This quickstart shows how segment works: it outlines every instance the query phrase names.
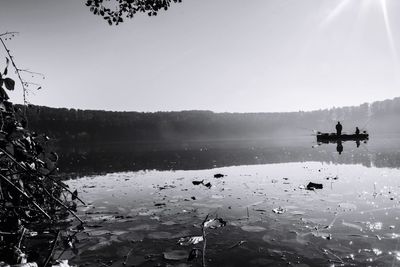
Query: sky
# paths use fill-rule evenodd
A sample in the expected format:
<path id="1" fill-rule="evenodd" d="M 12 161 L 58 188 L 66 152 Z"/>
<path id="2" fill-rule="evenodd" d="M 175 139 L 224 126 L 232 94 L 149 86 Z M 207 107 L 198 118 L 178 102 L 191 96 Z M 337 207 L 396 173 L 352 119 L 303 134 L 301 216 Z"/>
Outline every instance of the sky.
<path id="1" fill-rule="evenodd" d="M 25 75 L 26 80 L 41 84 L 42 90 L 30 90 L 28 101 L 33 104 L 54 107 L 124 111 L 148 111 L 211 110 L 217 112 L 262 112 L 303 111 L 361 104 L 400 96 L 400 0 L 390 0 L 185 0 L 153 18 L 142 14 L 117 26 L 110 26 L 98 16 L 94 16 L 84 4 L 84 0 L 0 0 L 0 33 L 13 30 L 20 33 L 12 39 L 6 41 L 19 67 L 42 73 L 45 77 Z M 13 102 L 22 104 L 22 93 L 19 85 L 10 95 Z M 0 50 L 0 56 L 5 57 L 4 50 Z"/>

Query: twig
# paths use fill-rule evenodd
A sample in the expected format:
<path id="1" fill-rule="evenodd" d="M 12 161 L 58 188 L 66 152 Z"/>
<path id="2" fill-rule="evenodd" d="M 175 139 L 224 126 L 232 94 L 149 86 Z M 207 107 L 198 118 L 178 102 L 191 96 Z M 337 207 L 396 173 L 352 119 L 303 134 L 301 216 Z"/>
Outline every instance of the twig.
<path id="1" fill-rule="evenodd" d="M 7 36 L 5 35 L 10 35 L 19 34 L 19 32 L 7 32 L 0 34 L 0 37 Z"/>
<path id="2" fill-rule="evenodd" d="M 11 55 L 10 51 L 1 37 L 0 36 L 0 41 L 2 44 L 7 53 L 10 58 L 10 60 L 17 74 L 18 78 L 19 79 L 22 86 L 23 92 L 24 110 L 24 116 L 26 120 L 26 106 L 27 102 L 26 97 L 26 92 L 27 90 L 24 84 L 24 82 L 21 76 L 19 68 L 17 67 L 12 55 Z"/>
<path id="3" fill-rule="evenodd" d="M 127 254 L 123 263 L 123 265 L 126 265 L 129 257 L 134 248 L 131 248 Z"/>
<path id="4" fill-rule="evenodd" d="M 2 190 L 1 179 L 0 181 L 0 200 L 3 200 L 4 198 Z"/>
<path id="5" fill-rule="evenodd" d="M 65 190 L 69 192 L 72 196 L 73 193 L 68 187 L 59 181 L 56 180 L 49 176 L 45 175 L 45 178 L 47 178 L 51 180 L 61 187 Z M 75 196 L 77 200 L 79 200 L 85 207 L 86 205 L 86 203 L 77 196 Z"/>
<path id="6" fill-rule="evenodd" d="M 22 241 L 25 233 L 26 229 L 24 226 L 23 229 L 22 233 L 18 242 L 18 246 L 16 247 L 20 248 L 21 244 Z"/>
<path id="7" fill-rule="evenodd" d="M 26 193 L 12 183 L 11 181 L 1 174 L 0 173 L 0 178 L 2 178 L 4 180 L 18 192 L 23 196 L 28 199 L 31 200 L 33 205 L 42 213 L 49 219 L 51 219 L 51 218 L 38 204 L 34 201 L 33 197 L 28 196 Z"/>
<path id="8" fill-rule="evenodd" d="M 58 255 L 57 260 L 59 260 L 64 253 L 70 248 L 67 247 L 65 248 L 64 248 L 62 252 Z M 75 232 L 73 235 L 69 235 L 70 238 L 74 238 L 80 231 Z"/>
<path id="9" fill-rule="evenodd" d="M 60 231 L 57 231 L 57 234 L 55 238 L 53 243 L 52 248 L 43 266 L 44 267 L 46 267 L 50 260 L 52 255 L 53 255 L 57 242 L 58 239 L 60 234 Z"/>
<path id="10" fill-rule="evenodd" d="M 208 213 L 202 224 L 202 234 L 203 240 L 202 257 L 202 267 L 206 267 L 206 246 L 207 242 L 206 237 L 206 231 L 204 225 L 207 220 L 209 216 L 209 214 Z"/>
<path id="11" fill-rule="evenodd" d="M 325 252 L 328 252 L 336 258 L 343 264 L 344 264 L 344 261 L 338 256 L 329 250 L 327 249 L 322 248 L 324 249 L 321 249 Z"/>
<path id="12" fill-rule="evenodd" d="M 6 232 L 0 231 L 0 235 L 14 235 L 17 233 L 11 232 Z"/>
<path id="13" fill-rule="evenodd" d="M 53 196 L 49 191 L 48 193 L 48 191 L 43 185 L 43 188 L 42 188 L 47 195 L 49 196 L 60 205 L 63 207 L 83 224 L 84 223 L 80 218 L 80 217 L 75 214 L 71 209 L 64 204 L 58 199 Z"/>
<path id="14" fill-rule="evenodd" d="M 28 87 L 29 85 L 33 85 L 39 87 L 41 87 L 41 85 L 36 83 L 30 82 L 26 82 L 25 80 L 24 84 Z"/>
<path id="15" fill-rule="evenodd" d="M 235 244 L 230 247 L 228 248 L 230 249 L 234 249 L 232 248 L 238 247 L 247 242 L 247 241 L 242 240 L 240 241 L 239 241 Z"/>
<path id="16" fill-rule="evenodd" d="M 19 69 L 20 72 L 24 72 L 34 75 L 38 75 L 44 77 L 45 77 L 45 75 L 41 73 L 37 72 L 30 71 L 29 69 Z"/>
<path id="17" fill-rule="evenodd" d="M 323 228 L 327 229 L 330 229 L 334 224 L 339 215 L 335 215 L 335 216 L 331 222 L 330 224 Z"/>

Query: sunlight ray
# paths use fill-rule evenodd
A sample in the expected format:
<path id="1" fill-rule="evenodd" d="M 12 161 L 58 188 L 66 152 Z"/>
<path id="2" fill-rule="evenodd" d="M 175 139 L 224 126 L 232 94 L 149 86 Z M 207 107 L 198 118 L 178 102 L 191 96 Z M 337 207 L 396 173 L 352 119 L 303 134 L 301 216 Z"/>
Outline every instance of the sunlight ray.
<path id="1" fill-rule="evenodd" d="M 351 1 L 349 0 L 341 0 L 340 2 L 329 14 L 322 22 L 320 25 L 320 28 L 324 28 L 325 27 L 341 13 L 348 4 Z"/>
<path id="2" fill-rule="evenodd" d="M 400 66 L 398 58 L 398 54 L 395 46 L 395 42 L 393 37 L 392 28 L 390 24 L 389 19 L 387 5 L 387 1 L 385 0 L 380 0 L 381 4 L 383 15 L 386 31 L 389 44 L 392 55 L 393 60 L 394 62 L 396 74 L 398 70 L 399 71 L 400 68 L 398 67 Z"/>

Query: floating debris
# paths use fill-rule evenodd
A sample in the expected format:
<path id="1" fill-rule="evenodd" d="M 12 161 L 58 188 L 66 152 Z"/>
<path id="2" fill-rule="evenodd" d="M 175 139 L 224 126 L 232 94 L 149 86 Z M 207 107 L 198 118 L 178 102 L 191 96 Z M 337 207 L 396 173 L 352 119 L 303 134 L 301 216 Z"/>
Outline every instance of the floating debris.
<path id="1" fill-rule="evenodd" d="M 230 249 L 234 249 L 232 248 L 238 247 L 244 244 L 245 243 L 247 243 L 247 241 L 242 240 L 238 242 L 230 247 L 228 248 Z"/>
<path id="2" fill-rule="evenodd" d="M 345 226 L 350 227 L 356 229 L 360 231 L 363 231 L 363 228 L 361 226 L 351 223 L 347 223 L 349 222 L 342 221 L 342 224 Z"/>
<path id="3" fill-rule="evenodd" d="M 279 208 L 272 209 L 273 212 L 277 214 L 282 214 L 287 211 L 281 207 L 277 207 Z"/>
<path id="4" fill-rule="evenodd" d="M 203 236 L 193 236 L 191 237 L 184 237 L 179 239 L 178 242 L 180 245 L 185 246 L 193 245 L 197 244 L 201 242 L 203 242 Z"/>
<path id="5" fill-rule="evenodd" d="M 203 185 L 210 189 L 212 186 L 210 182 L 209 182 L 205 184 L 203 182 Z"/>
<path id="6" fill-rule="evenodd" d="M 226 221 L 225 221 L 221 218 L 214 218 L 216 219 L 211 219 L 203 223 L 204 228 L 208 228 L 213 229 L 225 226 L 226 225 Z"/>
<path id="7" fill-rule="evenodd" d="M 327 240 L 331 240 L 332 239 L 332 235 L 329 233 L 322 232 L 318 231 L 313 231 L 312 234 L 313 236 L 322 238 Z"/>
<path id="8" fill-rule="evenodd" d="M 173 185 L 164 185 L 166 186 L 159 187 L 157 188 L 161 191 L 162 190 L 168 189 L 172 189 L 177 187 Z"/>
<path id="9" fill-rule="evenodd" d="M 218 173 L 216 174 L 214 174 L 214 178 L 221 178 L 225 176 L 224 174 Z"/>
<path id="10" fill-rule="evenodd" d="M 245 225 L 241 227 L 242 230 L 248 232 L 262 232 L 267 230 L 266 228 L 259 226 L 257 226 Z"/>
<path id="11" fill-rule="evenodd" d="M 181 260 L 188 259 L 189 255 L 189 253 L 187 251 L 183 250 L 172 250 L 174 251 L 163 252 L 164 259 L 177 261 Z"/>
<path id="12" fill-rule="evenodd" d="M 199 185 L 201 184 L 210 189 L 212 185 L 211 184 L 210 182 L 206 183 L 204 183 L 204 180 L 200 180 L 202 181 L 192 181 L 193 185 Z"/>
<path id="13" fill-rule="evenodd" d="M 309 182 L 309 183 L 306 188 L 308 190 L 323 189 L 323 185 L 318 183 Z"/>

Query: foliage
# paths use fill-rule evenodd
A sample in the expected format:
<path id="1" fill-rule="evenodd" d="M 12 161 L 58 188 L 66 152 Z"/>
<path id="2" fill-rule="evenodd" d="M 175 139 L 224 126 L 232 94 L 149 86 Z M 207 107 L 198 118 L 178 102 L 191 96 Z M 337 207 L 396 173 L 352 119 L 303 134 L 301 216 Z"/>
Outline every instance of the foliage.
<path id="1" fill-rule="evenodd" d="M 133 18 L 136 13 L 146 13 L 150 16 L 156 16 L 160 10 L 168 10 L 172 2 L 176 3 L 179 2 L 179 3 L 183 0 L 86 0 L 86 6 L 90 7 L 90 11 L 95 15 L 99 15 L 111 25 L 117 25 L 122 22 L 123 22 L 124 18 Z M 113 4 L 115 5 L 115 8 L 110 8 Z"/>
<path id="2" fill-rule="evenodd" d="M 27 129 L 27 123 L 22 110 L 15 107 L 9 100 L 6 90 L 14 90 L 15 82 L 7 76 L 10 60 L 15 66 L 13 61 L 7 58 L 5 70 L 0 73 L 0 262 L 5 262 L 9 264 L 23 264 L 29 261 L 40 266 L 45 266 L 49 261 L 59 236 L 57 225 L 61 220 L 66 218 L 69 213 L 76 216 L 74 212 L 76 208 L 77 192 L 71 192 L 68 188 L 56 175 L 58 158 L 57 154 L 48 150 L 46 145 L 49 139 L 46 135 L 40 135 Z M 42 242 L 34 242 L 35 238 Z"/>

